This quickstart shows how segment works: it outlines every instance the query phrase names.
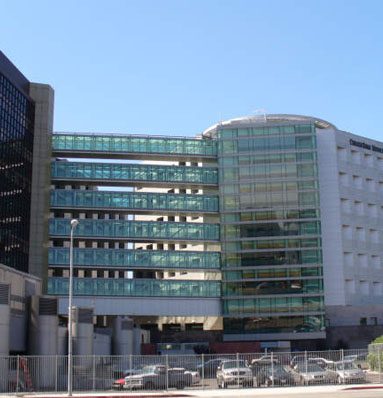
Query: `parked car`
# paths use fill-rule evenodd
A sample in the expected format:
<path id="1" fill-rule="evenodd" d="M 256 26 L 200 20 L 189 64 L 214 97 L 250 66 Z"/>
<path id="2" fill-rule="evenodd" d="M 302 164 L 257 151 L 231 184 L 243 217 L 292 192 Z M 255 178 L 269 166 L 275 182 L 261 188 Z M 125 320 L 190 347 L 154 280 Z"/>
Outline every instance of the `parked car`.
<path id="1" fill-rule="evenodd" d="M 353 361 L 340 361 L 333 364 L 329 369 L 334 372 L 335 377 L 338 383 L 341 384 L 353 382 L 354 383 L 361 383 L 366 381 L 366 374 L 361 368 L 357 367 Z"/>
<path id="2" fill-rule="evenodd" d="M 125 377 L 124 389 L 143 389 L 150 390 L 170 388 L 176 388 L 181 389 L 192 385 L 192 375 L 183 368 L 169 368 L 165 365 L 151 365 L 143 368 L 141 373 Z"/>
<path id="3" fill-rule="evenodd" d="M 290 364 L 291 368 L 295 369 L 298 364 L 305 363 L 307 360 L 307 356 L 303 355 L 296 355 L 291 359 Z"/>
<path id="4" fill-rule="evenodd" d="M 327 369 L 334 364 L 334 361 L 330 360 L 320 357 L 317 357 L 313 358 L 308 358 L 308 363 L 312 364 L 316 364 L 322 368 L 323 369 Z"/>
<path id="5" fill-rule="evenodd" d="M 255 359 L 252 360 L 250 365 L 249 366 L 252 371 L 253 375 L 254 376 L 258 376 L 257 375 L 261 370 L 269 368 L 272 364 L 274 365 L 279 364 L 279 362 L 277 358 L 272 358 L 269 356 L 263 356 L 263 357 Z"/>
<path id="6" fill-rule="evenodd" d="M 199 373 L 201 377 L 207 378 L 211 378 L 216 376 L 216 373 L 217 369 L 222 362 L 223 361 L 227 359 L 223 358 L 215 358 L 205 361 L 204 363 L 197 366 L 197 370 Z"/>
<path id="7" fill-rule="evenodd" d="M 320 383 L 323 384 L 329 383 L 334 381 L 334 377 L 331 372 L 320 367 L 319 365 L 311 363 L 299 363 L 295 368 L 298 375 L 300 382 L 305 385 Z"/>
<path id="8" fill-rule="evenodd" d="M 199 372 L 197 371 L 188 370 L 184 368 L 172 368 L 173 370 L 176 369 L 181 369 L 185 372 L 184 373 L 190 374 L 192 378 L 192 385 L 195 385 L 200 383 L 201 379 Z"/>
<path id="9" fill-rule="evenodd" d="M 118 390 L 122 390 L 124 387 L 125 381 L 125 377 L 140 373 L 143 370 L 140 368 L 136 369 L 130 369 L 123 371 L 121 377 L 115 380 L 112 385 L 112 389 Z"/>
<path id="10" fill-rule="evenodd" d="M 369 367 L 367 359 L 367 354 L 365 353 L 361 353 L 363 354 L 346 355 L 343 359 L 345 361 L 349 361 L 353 362 L 356 366 L 362 369 L 367 370 Z"/>
<path id="11" fill-rule="evenodd" d="M 294 376 L 289 372 L 283 366 L 279 364 L 272 364 L 274 365 L 264 366 L 259 369 L 256 375 L 256 384 L 258 387 L 263 385 L 268 386 L 292 386 L 296 384 Z"/>
<path id="12" fill-rule="evenodd" d="M 217 369 L 216 377 L 218 386 L 220 388 L 227 388 L 228 385 L 235 385 L 239 384 L 245 387 L 253 387 L 253 376 L 252 371 L 244 360 L 224 360 Z"/>

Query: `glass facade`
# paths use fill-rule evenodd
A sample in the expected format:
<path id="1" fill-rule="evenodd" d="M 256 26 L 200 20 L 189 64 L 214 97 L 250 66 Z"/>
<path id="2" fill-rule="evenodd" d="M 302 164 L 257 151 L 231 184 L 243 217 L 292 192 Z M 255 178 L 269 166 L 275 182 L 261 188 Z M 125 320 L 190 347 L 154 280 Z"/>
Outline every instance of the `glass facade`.
<path id="1" fill-rule="evenodd" d="M 153 269 L 186 269 L 191 270 L 208 269 L 212 269 L 216 270 L 220 269 L 220 253 L 216 252 L 170 251 L 111 249 L 75 248 L 73 255 L 73 266 L 88 267 L 123 268 L 126 269 L 132 268 Z M 69 262 L 69 249 L 60 247 L 49 248 L 49 266 L 68 266 Z"/>
<path id="2" fill-rule="evenodd" d="M 93 208 L 145 210 L 151 211 L 154 210 L 185 212 L 218 212 L 218 196 L 197 195 L 166 194 L 146 192 L 122 192 L 73 190 L 51 190 L 51 207 L 64 208 Z"/>
<path id="3" fill-rule="evenodd" d="M 114 135 L 94 135 L 72 134 L 54 134 L 52 143 L 53 151 L 78 152 L 84 151 L 89 152 L 124 153 L 122 154 L 132 153 L 178 155 L 197 155 L 205 157 L 215 157 L 217 153 L 216 141 L 205 139 L 200 140 L 183 138 L 132 136 L 126 135 L 122 136 Z"/>
<path id="4" fill-rule="evenodd" d="M 219 241 L 219 226 L 215 224 L 200 223 L 167 222 L 145 221 L 110 220 L 82 219 L 76 228 L 74 236 L 88 238 L 128 238 L 134 240 L 148 240 L 150 241 L 160 239 L 175 241 L 179 240 L 183 241 L 187 240 L 194 241 Z M 52 237 L 59 236 L 64 237 L 68 237 L 70 233 L 70 220 L 56 218 L 50 220 L 49 227 L 49 232 Z"/>
<path id="5" fill-rule="evenodd" d="M 155 165 L 133 164 L 101 163 L 56 161 L 52 163 L 51 175 L 53 180 L 57 180 L 62 179 L 66 180 L 83 181 L 95 180 L 100 182 L 105 180 L 109 185 L 113 181 L 119 181 L 124 182 L 128 181 L 139 182 L 168 183 L 175 184 L 180 183 L 194 185 L 192 184 L 203 185 L 217 185 L 218 181 L 218 172 L 216 168 L 210 167 L 193 167 L 171 166 Z"/>
<path id="6" fill-rule="evenodd" d="M 29 235 L 32 168 L 34 115 L 34 105 L 25 92 L 20 91 L 7 77 L 0 72 L 0 205 L 0 263 L 27 273 L 28 271 Z"/>
<path id="7" fill-rule="evenodd" d="M 151 279 L 112 279 L 90 278 L 74 278 L 73 283 L 73 291 L 75 296 L 123 296 L 127 297 L 131 296 L 152 297 L 220 297 L 220 282 L 216 281 L 206 281 L 202 280 L 194 281 L 178 281 Z M 48 294 L 55 295 L 68 295 L 69 283 L 68 278 L 57 278 L 51 277 L 48 281 Z"/>
<path id="8" fill-rule="evenodd" d="M 224 333 L 241 334 L 245 333 L 318 332 L 324 329 L 323 317 L 324 313 L 318 175 L 315 129 L 314 123 L 284 124 L 261 124 L 245 126 L 217 126 L 219 173 L 220 207 L 223 279 L 222 283 L 224 326 Z"/>

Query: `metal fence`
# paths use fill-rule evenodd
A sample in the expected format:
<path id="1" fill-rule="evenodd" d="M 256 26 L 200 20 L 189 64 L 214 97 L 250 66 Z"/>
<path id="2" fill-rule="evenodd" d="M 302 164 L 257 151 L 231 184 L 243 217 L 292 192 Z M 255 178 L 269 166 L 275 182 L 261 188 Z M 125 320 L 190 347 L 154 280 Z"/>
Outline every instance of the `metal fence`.
<path id="1" fill-rule="evenodd" d="M 252 353 L 244 354 L 185 355 L 127 356 L 73 356 L 73 391 L 89 391 L 118 389 L 125 390 L 141 389 L 143 390 L 192 389 L 239 388 L 286 386 L 345 383 L 383 383 L 383 345 L 375 345 L 367 350 L 356 350 Z M 68 371 L 67 364 L 67 356 L 0 356 L 0 392 L 15 393 L 29 391 L 66 391 Z"/>

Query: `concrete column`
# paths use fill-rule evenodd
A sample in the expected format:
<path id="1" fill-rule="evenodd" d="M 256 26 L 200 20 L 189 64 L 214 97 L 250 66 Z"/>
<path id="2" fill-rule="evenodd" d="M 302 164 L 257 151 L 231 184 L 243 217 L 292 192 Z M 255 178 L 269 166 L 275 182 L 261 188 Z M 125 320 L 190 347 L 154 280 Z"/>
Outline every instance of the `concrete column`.
<path id="1" fill-rule="evenodd" d="M 53 125 L 54 97 L 54 90 L 48 85 L 31 83 L 29 89 L 29 94 L 35 102 L 35 123 L 33 153 L 32 185 L 31 198 L 30 242 L 29 251 L 29 273 L 40 277 L 43 281 L 43 291 L 46 291 L 47 273 L 48 266 L 47 262 L 48 238 L 49 200 L 50 176 L 51 144 Z"/>

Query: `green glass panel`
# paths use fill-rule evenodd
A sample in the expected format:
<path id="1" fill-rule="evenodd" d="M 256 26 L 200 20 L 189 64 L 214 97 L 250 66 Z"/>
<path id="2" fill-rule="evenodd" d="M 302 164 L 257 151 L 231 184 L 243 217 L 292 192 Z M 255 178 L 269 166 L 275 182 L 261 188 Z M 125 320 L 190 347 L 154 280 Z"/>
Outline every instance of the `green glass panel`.
<path id="1" fill-rule="evenodd" d="M 153 210 L 163 210 L 193 212 L 193 211 L 204 212 L 218 212 L 218 196 L 192 195 L 164 194 L 152 193 L 96 191 L 74 190 L 62 190 L 51 190 L 51 207 L 68 207 L 75 208 L 79 207 L 92 208 L 117 208 L 130 209 Z"/>
<path id="2" fill-rule="evenodd" d="M 220 253 L 216 252 L 171 251 L 136 250 L 118 249 L 109 249 L 75 248 L 73 255 L 73 262 L 75 266 L 103 267 L 130 268 L 139 268 L 194 269 L 220 269 Z M 67 266 L 69 263 L 69 249 L 60 247 L 49 248 L 49 262 L 50 266 Z"/>
<path id="3" fill-rule="evenodd" d="M 87 278 L 73 278 L 73 292 L 75 296 L 113 296 L 172 297 L 220 297 L 220 282 L 216 281 L 176 281 L 149 279 L 117 279 Z M 69 284 L 68 278 L 58 278 L 52 277 L 48 279 L 48 294 L 61 296 L 68 294 Z"/>
<path id="4" fill-rule="evenodd" d="M 105 220 L 82 219 L 75 230 L 74 236 L 93 238 L 92 237 L 126 238 L 137 239 L 153 239 L 153 237 L 158 239 L 179 240 L 192 240 L 201 241 L 208 240 L 219 241 L 219 226 L 215 224 L 201 223 L 182 223 L 146 221 Z M 51 236 L 69 236 L 70 232 L 70 219 L 50 219 L 49 228 L 49 232 Z"/>
<path id="5" fill-rule="evenodd" d="M 63 162 L 53 161 L 51 167 L 51 175 L 52 179 L 91 180 L 103 180 L 114 181 L 122 180 L 159 182 L 199 184 L 211 184 L 216 185 L 218 181 L 218 173 L 216 168 L 210 167 L 193 167 L 173 166 L 153 165 L 131 164 L 94 163 L 74 162 Z"/>
<path id="6" fill-rule="evenodd" d="M 52 145 L 53 151 L 74 151 L 106 152 L 111 153 L 115 152 L 140 153 L 149 153 L 191 155 L 215 156 L 217 152 L 217 148 L 216 141 L 205 139 L 193 139 L 166 137 L 141 137 L 125 135 L 124 136 L 106 135 L 57 134 L 54 134 L 52 138 Z"/>

